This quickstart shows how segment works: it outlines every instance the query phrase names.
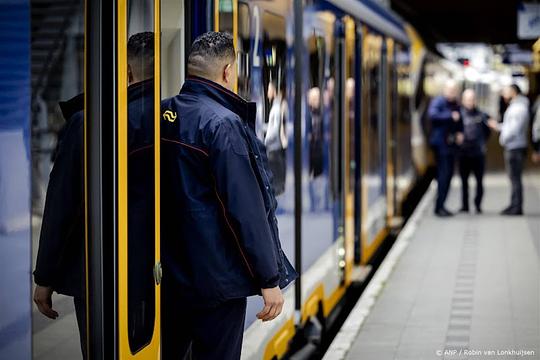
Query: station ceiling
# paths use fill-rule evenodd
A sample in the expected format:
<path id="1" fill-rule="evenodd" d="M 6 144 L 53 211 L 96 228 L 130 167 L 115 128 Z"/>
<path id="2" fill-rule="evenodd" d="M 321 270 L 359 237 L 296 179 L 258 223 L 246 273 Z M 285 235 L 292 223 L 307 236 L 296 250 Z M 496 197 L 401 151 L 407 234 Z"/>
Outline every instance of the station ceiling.
<path id="1" fill-rule="evenodd" d="M 517 8 L 519 1 L 515 0 L 391 0 L 391 8 L 414 26 L 421 35 L 426 43 L 432 47 L 437 43 L 443 42 L 458 43 L 518 44 L 522 47 L 530 49 L 534 41 L 528 40 L 518 40 L 517 35 Z"/>

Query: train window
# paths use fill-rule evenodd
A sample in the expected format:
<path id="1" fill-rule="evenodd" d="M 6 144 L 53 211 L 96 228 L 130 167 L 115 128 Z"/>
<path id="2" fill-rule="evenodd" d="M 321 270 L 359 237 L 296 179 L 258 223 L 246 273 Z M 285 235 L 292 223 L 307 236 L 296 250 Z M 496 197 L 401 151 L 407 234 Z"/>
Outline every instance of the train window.
<path id="1" fill-rule="evenodd" d="M 345 130 L 348 152 L 348 169 L 347 169 L 349 177 L 348 184 L 348 191 L 353 193 L 355 186 L 355 170 L 356 166 L 355 151 L 355 103 L 355 89 L 356 91 L 355 74 L 356 55 L 355 48 L 356 41 L 355 37 L 356 29 L 354 21 L 348 19 L 346 22 L 346 39 L 345 80 L 345 108 L 346 132 Z"/>
<path id="2" fill-rule="evenodd" d="M 273 183 L 275 194 L 279 195 L 285 191 L 286 175 L 286 152 L 288 144 L 288 139 L 286 130 L 289 113 L 286 91 L 286 68 L 287 64 L 286 23 L 282 16 L 264 11 L 262 17 L 262 26 L 263 30 L 262 37 L 262 73 L 258 76 L 254 76 L 252 80 L 252 86 L 262 86 L 264 102 L 264 110 L 258 114 L 264 114 L 264 119 L 257 120 L 257 133 L 265 144 L 270 168 L 273 174 Z"/>
<path id="3" fill-rule="evenodd" d="M 184 79 L 185 67 L 185 55 L 184 51 L 185 45 L 185 33 L 183 1 L 171 0 L 161 0 L 161 37 L 160 41 L 161 49 L 161 98 L 167 98 L 177 95 Z"/>
<path id="4" fill-rule="evenodd" d="M 381 105 L 380 88 L 382 85 L 382 37 L 371 33 L 366 33 L 365 40 L 364 64 L 366 71 L 367 80 L 366 82 L 367 94 L 366 108 L 367 112 L 365 120 L 367 128 L 363 138 L 366 145 L 364 148 L 367 152 L 366 161 L 368 196 L 367 196 L 369 206 L 376 202 L 383 192 L 382 176 L 383 168 L 381 153 L 381 143 L 380 132 L 381 123 L 380 119 L 381 115 Z"/>
<path id="5" fill-rule="evenodd" d="M 127 283 L 128 305 L 128 338 L 131 351 L 136 353 L 152 340 L 155 317 L 155 285 L 153 275 L 155 256 L 155 237 L 154 134 L 154 0 L 128 0 L 127 76 L 128 83 L 124 85 L 127 90 L 127 145 L 128 158 L 127 197 L 127 217 L 128 231 L 127 251 L 128 279 Z"/>
<path id="6" fill-rule="evenodd" d="M 412 169 L 411 138 L 410 140 L 411 128 L 410 101 L 412 93 L 412 86 L 409 67 L 410 67 L 408 48 L 398 44 L 397 43 L 395 53 L 396 72 L 395 77 L 394 91 L 396 95 L 396 115 L 397 145 L 398 149 L 397 154 L 397 170 L 398 180 Z"/>
<path id="7" fill-rule="evenodd" d="M 252 40 L 250 30 L 251 25 L 250 16 L 250 8 L 246 3 L 240 2 L 238 4 L 238 36 L 236 49 L 237 53 L 238 79 L 238 94 L 245 99 L 250 99 L 250 78 L 251 74 L 250 69 L 252 63 L 251 58 L 251 42 Z M 257 26 L 256 20 L 253 26 Z"/>
<path id="8" fill-rule="evenodd" d="M 233 34 L 234 9 L 235 0 L 219 0 L 218 10 L 219 26 L 219 31 L 224 31 Z"/>

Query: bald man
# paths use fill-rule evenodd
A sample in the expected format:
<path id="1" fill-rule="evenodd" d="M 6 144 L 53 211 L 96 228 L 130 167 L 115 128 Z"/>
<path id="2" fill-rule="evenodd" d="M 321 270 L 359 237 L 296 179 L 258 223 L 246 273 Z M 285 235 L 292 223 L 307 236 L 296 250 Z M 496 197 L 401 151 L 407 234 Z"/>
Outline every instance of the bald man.
<path id="1" fill-rule="evenodd" d="M 446 209 L 445 204 L 453 174 L 457 142 L 461 139 L 462 133 L 462 125 L 459 105 L 457 101 L 459 90 L 457 83 L 450 79 L 445 85 L 442 96 L 435 97 L 431 102 L 428 109 L 428 117 L 430 118 L 432 126 L 430 139 L 430 143 L 435 155 L 437 166 L 437 195 L 435 207 L 435 215 L 443 218 L 454 215 Z"/>
<path id="2" fill-rule="evenodd" d="M 474 200 L 475 209 L 478 214 L 483 212 L 481 206 L 483 195 L 483 178 L 485 166 L 486 143 L 490 133 L 489 122 L 489 116 L 478 109 L 476 103 L 476 96 L 475 91 L 471 89 L 466 89 L 462 95 L 462 101 L 461 116 L 463 121 L 464 135 L 463 141 L 459 146 L 458 156 L 459 170 L 462 183 L 462 203 L 461 212 L 469 212 L 469 202 L 468 179 L 472 172 L 476 180 L 476 194 Z"/>
<path id="3" fill-rule="evenodd" d="M 162 206 L 163 316 L 162 359 L 181 359 L 190 348 L 194 359 L 240 359 L 246 309 L 246 297 L 261 294 L 265 305 L 256 316 L 263 321 L 271 321 L 281 313 L 284 302 L 281 290 L 298 276 L 281 249 L 275 213 L 277 203 L 272 185 L 265 147 L 255 134 L 255 104 L 242 99 L 232 91 L 236 80 L 236 57 L 231 34 L 210 31 L 195 39 L 188 58 L 188 77 L 178 95 L 162 102 Z"/>

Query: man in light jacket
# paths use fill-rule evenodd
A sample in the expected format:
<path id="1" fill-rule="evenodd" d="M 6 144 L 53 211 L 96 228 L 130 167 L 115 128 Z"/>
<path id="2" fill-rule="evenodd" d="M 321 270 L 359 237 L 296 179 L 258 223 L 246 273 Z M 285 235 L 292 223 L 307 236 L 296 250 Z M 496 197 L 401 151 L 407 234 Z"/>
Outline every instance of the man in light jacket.
<path id="1" fill-rule="evenodd" d="M 503 215 L 523 215 L 523 196 L 522 175 L 528 142 L 529 110 L 529 100 L 523 95 L 519 86 L 514 84 L 509 87 L 508 92 L 510 96 L 510 103 L 504 115 L 502 124 L 499 124 L 495 121 L 490 121 L 490 126 L 495 130 L 500 132 L 499 142 L 504 148 L 505 166 L 511 182 L 511 204 L 500 213 Z"/>

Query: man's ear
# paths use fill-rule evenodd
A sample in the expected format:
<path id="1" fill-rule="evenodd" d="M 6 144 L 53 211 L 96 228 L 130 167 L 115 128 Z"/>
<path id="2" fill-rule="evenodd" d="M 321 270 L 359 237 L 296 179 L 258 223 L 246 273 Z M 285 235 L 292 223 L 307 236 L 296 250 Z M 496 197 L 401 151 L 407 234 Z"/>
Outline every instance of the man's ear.
<path id="1" fill-rule="evenodd" d="M 232 64 L 228 64 L 224 67 L 223 76 L 223 82 L 226 84 L 231 84 L 229 83 L 233 80 L 232 77 Z"/>

